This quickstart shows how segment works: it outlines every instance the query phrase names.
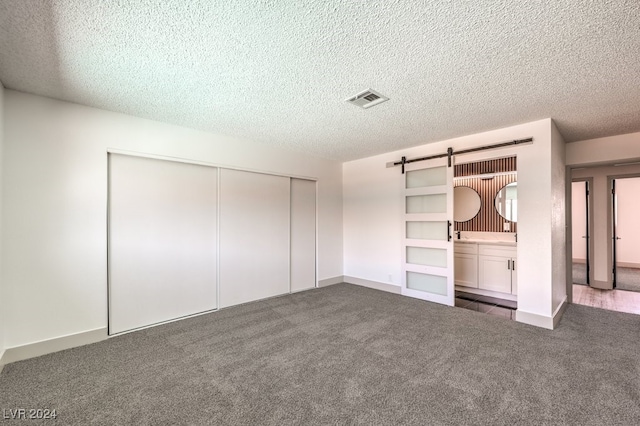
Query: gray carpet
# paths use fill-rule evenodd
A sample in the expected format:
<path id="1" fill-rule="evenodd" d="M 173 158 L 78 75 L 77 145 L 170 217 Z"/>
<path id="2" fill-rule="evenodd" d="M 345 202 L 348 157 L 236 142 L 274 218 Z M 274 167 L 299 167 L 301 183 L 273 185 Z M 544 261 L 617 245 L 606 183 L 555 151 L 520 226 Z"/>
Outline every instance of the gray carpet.
<path id="1" fill-rule="evenodd" d="M 58 424 L 324 424 L 576 424 L 585 425 L 640 424 L 640 317 L 571 304 L 555 332 L 464 309 L 447 307 L 352 285 L 342 284 L 246 305 L 113 338 L 103 342 L 7 365 L 0 377 L 0 408 L 56 408 Z"/>
<path id="2" fill-rule="evenodd" d="M 616 270 L 616 288 L 622 290 L 640 292 L 640 269 L 635 268 L 617 267 Z"/>
<path id="3" fill-rule="evenodd" d="M 617 267 L 616 288 L 620 290 L 640 292 L 640 269 L 623 267 Z M 587 285 L 586 280 L 586 265 L 582 263 L 572 263 L 572 278 L 574 284 Z"/>
<path id="4" fill-rule="evenodd" d="M 582 263 L 577 263 L 573 262 L 572 265 L 572 278 L 573 284 L 587 285 L 586 268 L 586 264 Z"/>

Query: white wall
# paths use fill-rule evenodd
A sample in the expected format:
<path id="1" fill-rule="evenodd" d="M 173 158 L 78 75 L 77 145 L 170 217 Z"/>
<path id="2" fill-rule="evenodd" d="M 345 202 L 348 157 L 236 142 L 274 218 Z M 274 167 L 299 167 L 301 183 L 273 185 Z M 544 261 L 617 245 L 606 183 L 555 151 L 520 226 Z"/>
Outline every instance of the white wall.
<path id="1" fill-rule="evenodd" d="M 640 267 L 640 222 L 638 218 L 640 215 L 640 178 L 616 179 L 616 190 L 618 205 L 617 235 L 621 238 L 618 242 L 617 249 L 617 262 L 625 266 L 629 266 Z"/>
<path id="2" fill-rule="evenodd" d="M 245 141 L 7 90 L 5 94 L 5 136 L 4 169 L 5 189 L 2 221 L 4 246 L 2 279 L 4 284 L 3 305 L 7 307 L 5 344 L 8 348 L 105 327 L 107 323 L 106 228 L 107 176 L 107 147 L 189 159 L 226 166 L 318 179 L 318 279 L 326 279 L 342 275 L 342 174 L 341 163 L 314 158 Z"/>
<path id="3" fill-rule="evenodd" d="M 4 173 L 3 160 L 4 136 L 4 97 L 5 89 L 0 81 L 0 359 L 1 361 L 5 348 L 5 330 L 4 313 L 7 305 L 3 290 L 4 284 L 2 277 L 2 238 L 3 240 L 2 226 L 3 184 L 3 180 L 2 178 Z M 2 368 L 0 365 L 0 371 Z"/>
<path id="4" fill-rule="evenodd" d="M 552 312 L 556 312 L 567 299 L 567 274 L 566 243 L 567 239 L 566 232 L 566 164 L 565 141 L 552 120 L 551 122 L 551 184 L 549 189 L 551 194 L 551 231 L 552 251 L 550 260 L 552 265 Z"/>
<path id="5" fill-rule="evenodd" d="M 565 271 L 554 265 L 553 257 L 560 248 L 564 259 L 564 220 L 557 216 L 564 216 L 564 157 L 562 140 L 556 136 L 552 139 L 552 120 L 546 119 L 535 122 L 453 139 L 349 162 L 343 164 L 344 222 L 344 270 L 346 276 L 399 286 L 401 281 L 402 199 L 402 177 L 399 167 L 385 168 L 387 162 L 397 161 L 403 156 L 410 158 L 446 152 L 448 146 L 456 150 L 529 137 L 534 137 L 534 143 L 461 156 L 456 161 L 467 162 L 513 155 L 517 155 L 518 167 L 519 218 L 518 223 L 518 310 L 524 313 L 519 320 L 527 322 L 526 314 L 550 318 L 553 311 L 552 288 L 556 297 L 565 287 Z"/>
<path id="6" fill-rule="evenodd" d="M 590 165 L 606 164 L 624 161 L 630 162 L 631 161 L 640 160 L 640 132 L 593 139 L 570 143 L 566 144 L 566 165 L 572 167 L 584 167 Z"/>

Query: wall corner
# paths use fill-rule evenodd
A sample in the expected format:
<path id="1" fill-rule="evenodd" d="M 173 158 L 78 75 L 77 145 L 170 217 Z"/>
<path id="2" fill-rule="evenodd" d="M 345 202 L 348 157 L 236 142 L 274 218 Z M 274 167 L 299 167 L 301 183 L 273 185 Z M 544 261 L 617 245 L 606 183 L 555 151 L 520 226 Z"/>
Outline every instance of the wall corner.
<path id="1" fill-rule="evenodd" d="M 552 290 L 551 311 L 556 312 L 567 298 L 567 276 L 569 260 L 567 258 L 567 206 L 568 202 L 567 195 L 568 191 L 567 186 L 566 154 L 565 141 L 554 121 L 550 119 L 551 145 L 551 185 L 550 192 L 552 201 L 551 232 L 552 248 L 551 252 L 552 260 Z"/>

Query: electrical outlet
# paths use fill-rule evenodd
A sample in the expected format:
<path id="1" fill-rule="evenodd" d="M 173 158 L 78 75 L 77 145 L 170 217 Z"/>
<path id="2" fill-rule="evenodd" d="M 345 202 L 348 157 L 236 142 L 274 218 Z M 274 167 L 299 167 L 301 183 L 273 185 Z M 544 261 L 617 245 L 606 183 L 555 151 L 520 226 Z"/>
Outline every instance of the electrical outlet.
<path id="1" fill-rule="evenodd" d="M 505 222 L 503 225 L 504 229 L 504 231 L 510 231 L 510 224 L 509 222 Z"/>
<path id="2" fill-rule="evenodd" d="M 393 274 L 388 274 L 388 280 L 389 282 L 393 282 L 392 275 Z"/>

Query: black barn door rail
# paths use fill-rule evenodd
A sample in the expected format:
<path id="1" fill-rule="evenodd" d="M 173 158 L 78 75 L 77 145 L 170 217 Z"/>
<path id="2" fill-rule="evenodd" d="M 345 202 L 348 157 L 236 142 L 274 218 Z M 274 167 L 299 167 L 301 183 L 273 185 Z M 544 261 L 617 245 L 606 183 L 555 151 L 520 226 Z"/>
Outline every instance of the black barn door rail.
<path id="1" fill-rule="evenodd" d="M 402 165 L 402 174 L 405 174 L 405 165 L 410 163 L 440 158 L 448 157 L 448 166 L 452 167 L 452 156 L 457 155 L 493 149 L 505 147 L 513 145 L 525 144 L 534 142 L 531 136 L 530 138 L 515 140 L 489 145 L 482 146 L 463 150 L 455 151 L 450 147 L 448 148 L 446 153 L 411 159 L 407 159 L 403 156 L 401 160 L 388 165 L 388 167 Z"/>

